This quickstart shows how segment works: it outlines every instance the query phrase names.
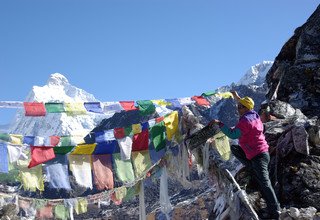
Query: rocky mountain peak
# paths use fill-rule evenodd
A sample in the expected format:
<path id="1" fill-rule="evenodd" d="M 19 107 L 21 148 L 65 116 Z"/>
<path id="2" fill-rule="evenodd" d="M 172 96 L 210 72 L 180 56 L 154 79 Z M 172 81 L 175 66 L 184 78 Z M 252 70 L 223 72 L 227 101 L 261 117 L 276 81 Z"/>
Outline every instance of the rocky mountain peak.
<path id="1" fill-rule="evenodd" d="M 273 61 L 262 61 L 262 62 L 250 67 L 250 68 L 246 73 L 239 81 L 237 84 L 238 85 L 248 85 L 252 84 L 260 86 L 261 85 L 265 82 L 265 77 L 267 73 L 271 67 L 273 63 Z"/>

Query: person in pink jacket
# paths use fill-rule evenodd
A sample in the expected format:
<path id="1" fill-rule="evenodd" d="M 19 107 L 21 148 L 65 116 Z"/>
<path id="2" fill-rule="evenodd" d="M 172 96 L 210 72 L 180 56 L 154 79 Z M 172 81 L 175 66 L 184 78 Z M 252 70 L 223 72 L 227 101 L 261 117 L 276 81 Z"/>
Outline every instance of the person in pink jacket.
<path id="1" fill-rule="evenodd" d="M 209 124 L 218 124 L 222 132 L 231 139 L 239 139 L 239 145 L 234 145 L 230 148 L 233 154 L 247 169 L 253 178 L 253 180 L 257 182 L 260 188 L 262 194 L 266 201 L 267 205 L 268 214 L 267 218 L 278 219 L 280 211 L 280 206 L 276 196 L 269 177 L 268 166 L 270 160 L 270 156 L 268 150 L 269 146 L 265 139 L 263 132 L 263 125 L 258 114 L 254 110 L 254 101 L 249 97 L 245 97 L 241 98 L 236 91 L 232 91 L 233 96 L 237 103 L 238 112 L 240 116 L 239 121 L 234 128 L 229 128 L 217 119 L 212 120 Z"/>

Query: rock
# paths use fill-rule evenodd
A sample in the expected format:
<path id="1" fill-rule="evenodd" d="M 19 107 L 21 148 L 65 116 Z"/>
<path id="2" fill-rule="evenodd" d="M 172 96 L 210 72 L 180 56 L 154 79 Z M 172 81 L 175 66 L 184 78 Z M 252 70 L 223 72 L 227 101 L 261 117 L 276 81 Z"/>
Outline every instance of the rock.
<path id="1" fill-rule="evenodd" d="M 300 153 L 305 155 L 309 155 L 308 135 L 308 134 L 304 128 L 305 127 L 300 126 L 298 127 L 294 127 L 292 130 L 292 137 L 294 145 L 295 150 Z"/>
<path id="2" fill-rule="evenodd" d="M 300 213 L 299 209 L 294 207 L 290 207 L 290 216 L 295 219 L 299 217 Z"/>

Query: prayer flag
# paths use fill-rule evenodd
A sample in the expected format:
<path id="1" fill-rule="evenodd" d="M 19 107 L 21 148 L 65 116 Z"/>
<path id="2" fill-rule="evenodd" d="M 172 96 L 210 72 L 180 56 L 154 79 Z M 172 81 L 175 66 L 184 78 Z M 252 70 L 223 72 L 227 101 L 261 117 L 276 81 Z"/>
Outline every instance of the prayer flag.
<path id="1" fill-rule="evenodd" d="M 175 98 L 176 99 L 167 99 L 165 100 L 171 104 L 171 105 L 168 106 L 168 108 L 173 110 L 177 110 L 182 108 L 182 106 L 179 101 L 179 100 Z"/>
<path id="2" fill-rule="evenodd" d="M 229 160 L 230 158 L 231 152 L 230 147 L 229 140 L 227 136 L 221 132 L 217 133 L 219 134 L 214 135 L 214 141 L 215 145 L 214 145 L 216 149 L 223 159 L 224 160 Z"/>
<path id="3" fill-rule="evenodd" d="M 150 130 L 151 138 L 156 151 L 158 151 L 162 149 L 166 146 L 166 138 L 165 134 L 166 128 L 164 123 L 163 121 L 153 126 Z"/>
<path id="4" fill-rule="evenodd" d="M 58 145 L 60 141 L 60 137 L 58 136 L 52 136 L 48 137 L 50 138 L 50 146 L 57 146 Z"/>
<path id="5" fill-rule="evenodd" d="M 6 144 L 0 142 L 0 172 L 3 173 L 8 173 L 9 171 L 8 162 L 9 164 L 8 157 L 8 149 Z"/>
<path id="6" fill-rule="evenodd" d="M 189 97 L 184 97 L 186 98 L 178 98 L 178 103 L 179 101 L 180 105 L 184 106 L 182 105 L 190 105 L 195 102 Z"/>
<path id="7" fill-rule="evenodd" d="M 162 116 L 160 117 L 159 117 L 155 119 L 156 123 L 159 123 L 164 120 L 164 117 Z"/>
<path id="8" fill-rule="evenodd" d="M 210 104 L 204 97 L 200 96 L 194 96 L 191 98 L 195 101 L 196 101 L 197 104 L 201 106 L 210 106 Z"/>
<path id="9" fill-rule="evenodd" d="M 212 96 L 216 94 L 216 92 L 212 91 L 207 91 L 209 92 L 202 93 L 201 96 L 205 97 Z"/>
<path id="10" fill-rule="evenodd" d="M 45 103 L 45 107 L 47 112 L 52 113 L 60 113 L 65 112 L 64 104 L 62 103 Z"/>
<path id="11" fill-rule="evenodd" d="M 105 103 L 104 106 L 104 112 L 108 113 L 112 113 L 121 112 L 123 109 L 124 111 L 124 109 L 119 102 L 108 102 L 110 103 Z"/>
<path id="12" fill-rule="evenodd" d="M 134 101 L 120 101 L 121 106 L 122 106 L 125 111 L 138 110 L 134 105 Z"/>
<path id="13" fill-rule="evenodd" d="M 87 211 L 88 201 L 87 202 L 86 198 L 82 198 L 78 199 L 78 200 L 75 207 L 74 208 L 76 212 L 78 215 L 84 213 L 88 212 Z"/>
<path id="14" fill-rule="evenodd" d="M 118 153 L 112 155 L 113 157 L 114 162 L 115 166 L 116 175 L 119 180 L 123 182 L 130 182 L 134 181 L 134 173 L 131 161 L 130 159 L 128 160 L 122 160 L 120 154 Z"/>
<path id="15" fill-rule="evenodd" d="M 151 161 L 149 153 L 149 151 L 147 150 L 143 151 L 132 152 L 132 160 L 135 172 L 136 177 L 141 177 L 151 166 Z"/>
<path id="16" fill-rule="evenodd" d="M 44 191 L 44 187 L 42 171 L 42 166 L 36 166 L 30 169 L 20 167 L 20 178 L 22 181 L 23 186 L 24 190 L 36 191 L 36 189 L 41 190 L 39 191 Z"/>
<path id="17" fill-rule="evenodd" d="M 23 141 L 23 137 L 22 135 L 14 134 L 10 134 L 11 141 L 9 141 L 13 144 L 18 145 L 22 145 Z"/>
<path id="18" fill-rule="evenodd" d="M 132 135 L 132 126 L 129 126 L 124 128 L 125 132 L 125 135 L 128 136 Z"/>
<path id="19" fill-rule="evenodd" d="M 24 136 L 23 140 L 23 144 L 32 145 L 34 145 L 34 141 L 35 137 L 33 136 Z"/>
<path id="20" fill-rule="evenodd" d="M 132 144 L 132 140 L 131 138 L 127 136 L 122 139 L 118 139 L 118 143 L 120 147 L 121 159 L 124 160 L 129 160 L 131 158 Z"/>
<path id="21" fill-rule="evenodd" d="M 113 140 L 111 141 L 107 141 L 99 143 L 97 145 L 93 154 L 97 155 L 100 154 L 111 154 L 120 152 L 119 145 L 118 147 L 118 142 L 117 140 Z"/>
<path id="22" fill-rule="evenodd" d="M 74 155 L 90 155 L 94 152 L 96 145 L 96 143 L 92 144 L 87 144 L 77 145 L 74 150 L 71 154 Z"/>
<path id="23" fill-rule="evenodd" d="M 71 186 L 70 184 L 68 172 L 67 157 L 66 155 L 56 155 L 56 158 L 50 161 L 49 161 L 45 164 L 45 168 L 47 180 L 50 188 L 55 188 L 62 189 L 71 190 Z"/>
<path id="24" fill-rule="evenodd" d="M 149 128 L 150 128 L 156 124 L 156 120 L 154 119 L 150 119 L 148 122 Z"/>
<path id="25" fill-rule="evenodd" d="M 110 154 L 106 154 L 104 155 L 92 155 L 92 162 L 93 170 L 94 182 L 98 190 L 108 189 L 112 189 L 114 186 L 113 176 L 112 167 L 112 155 Z"/>
<path id="26" fill-rule="evenodd" d="M 74 176 L 77 183 L 81 186 L 82 186 L 93 189 L 92 188 L 92 184 L 91 165 L 91 155 L 75 155 L 69 154 L 69 157 L 70 169 Z"/>
<path id="27" fill-rule="evenodd" d="M 167 100 L 161 99 L 157 100 L 150 100 L 155 104 L 161 106 L 170 106 L 171 104 L 172 103 L 165 101 Z"/>
<path id="28" fill-rule="evenodd" d="M 101 103 L 99 102 L 84 102 L 84 106 L 85 108 L 88 112 L 99 113 L 103 113 L 103 108 L 102 110 Z"/>
<path id="29" fill-rule="evenodd" d="M 46 110 L 44 104 L 41 102 L 24 102 L 25 116 L 45 116 L 46 114 Z"/>
<path id="30" fill-rule="evenodd" d="M 179 112 L 175 111 L 168 116 L 164 118 L 164 121 L 166 128 L 167 139 L 170 141 L 173 137 L 179 133 L 179 122 L 178 113 Z"/>
<path id="31" fill-rule="evenodd" d="M 23 146 L 15 145 L 8 144 L 7 146 L 9 159 L 10 163 L 14 163 L 14 162 L 18 161 L 18 158 L 19 160 L 21 153 L 22 149 L 21 147 Z"/>
<path id="32" fill-rule="evenodd" d="M 142 131 L 147 130 L 148 130 L 149 126 L 149 123 L 147 122 L 143 122 L 145 123 L 141 123 L 141 127 Z"/>
<path id="33" fill-rule="evenodd" d="M 133 134 L 136 134 L 141 133 L 142 129 L 141 128 L 141 124 L 140 123 L 138 124 L 132 124 L 132 130 Z"/>
<path id="34" fill-rule="evenodd" d="M 31 160 L 28 166 L 28 168 L 31 168 L 40 164 L 46 162 L 55 158 L 55 156 L 54 151 L 52 147 L 39 147 L 31 146 Z"/>
<path id="35" fill-rule="evenodd" d="M 137 151 L 146 150 L 148 149 L 149 139 L 149 132 L 150 131 L 146 130 L 138 134 L 136 134 L 133 136 L 132 151 Z"/>
<path id="36" fill-rule="evenodd" d="M 56 155 L 59 154 L 64 155 L 70 152 L 74 149 L 75 146 L 57 146 L 53 148 L 54 152 Z"/>
<path id="37" fill-rule="evenodd" d="M 69 116 L 82 115 L 87 114 L 87 112 L 85 108 L 83 103 L 79 103 L 73 102 L 75 103 L 65 103 L 65 110 L 68 116 L 69 114 Z"/>
<path id="38" fill-rule="evenodd" d="M 45 138 L 44 137 L 36 136 L 35 135 L 34 142 L 34 146 L 45 146 Z"/>
<path id="39" fill-rule="evenodd" d="M 231 92 L 227 92 L 223 93 L 217 93 L 216 95 L 226 99 L 229 98 L 233 98 L 233 96 Z"/>
<path id="40" fill-rule="evenodd" d="M 52 205 L 49 205 L 49 204 L 39 209 L 37 209 L 37 211 L 36 218 L 39 219 L 44 219 L 42 220 L 48 219 L 52 219 L 53 217 L 53 209 Z"/>
<path id="41" fill-rule="evenodd" d="M 114 133 L 113 129 L 110 130 L 95 132 L 95 139 L 96 143 L 101 143 L 106 141 L 115 140 Z"/>
<path id="42" fill-rule="evenodd" d="M 139 100 L 138 102 L 137 100 L 138 107 L 139 105 L 139 110 L 142 116 L 143 115 L 149 115 L 155 112 L 155 107 L 153 103 L 151 102 L 153 101 L 147 100 Z"/>
<path id="43" fill-rule="evenodd" d="M 66 220 L 70 218 L 68 217 L 70 217 L 68 208 L 63 205 L 56 205 L 54 209 L 54 214 L 56 219 Z"/>
<path id="44" fill-rule="evenodd" d="M 114 131 L 114 137 L 117 139 L 121 139 L 125 137 L 125 129 L 123 128 L 115 128 Z"/>
<path id="45" fill-rule="evenodd" d="M 11 140 L 11 138 L 9 134 L 5 133 L 0 133 L 0 140 L 2 140 L 6 142 L 10 142 Z"/>
<path id="46" fill-rule="evenodd" d="M 154 164 L 158 162 L 158 161 L 164 157 L 166 150 L 166 148 L 162 148 L 161 150 L 157 151 L 156 150 L 153 145 L 154 144 L 150 144 L 149 151 L 150 156 L 152 164 Z"/>

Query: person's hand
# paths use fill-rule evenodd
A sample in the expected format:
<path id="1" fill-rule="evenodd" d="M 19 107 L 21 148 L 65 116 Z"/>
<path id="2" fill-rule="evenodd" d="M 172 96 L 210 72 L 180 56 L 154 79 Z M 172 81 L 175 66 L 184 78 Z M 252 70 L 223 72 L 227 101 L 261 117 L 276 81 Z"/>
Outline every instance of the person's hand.
<path id="1" fill-rule="evenodd" d="M 240 97 L 236 91 L 235 90 L 231 90 L 233 91 L 230 91 L 233 96 L 235 100 L 239 100 L 240 98 Z"/>
<path id="2" fill-rule="evenodd" d="M 218 125 L 220 122 L 220 121 L 216 119 L 212 119 L 214 120 L 210 121 L 208 125 L 210 126 L 214 125 Z"/>

